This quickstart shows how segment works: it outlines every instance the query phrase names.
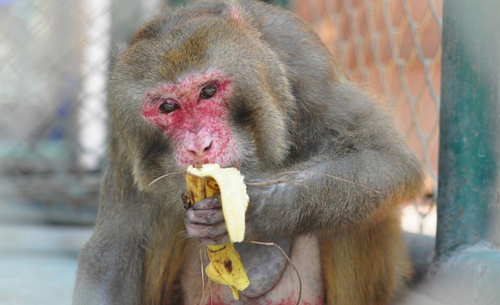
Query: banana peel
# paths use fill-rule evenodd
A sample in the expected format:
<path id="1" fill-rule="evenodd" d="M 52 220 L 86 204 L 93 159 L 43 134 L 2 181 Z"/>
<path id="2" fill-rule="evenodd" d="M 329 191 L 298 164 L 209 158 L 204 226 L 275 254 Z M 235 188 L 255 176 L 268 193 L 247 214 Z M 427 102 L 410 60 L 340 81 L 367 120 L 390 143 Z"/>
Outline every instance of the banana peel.
<path id="1" fill-rule="evenodd" d="M 245 232 L 245 215 L 249 200 L 241 173 L 235 168 L 222 168 L 217 164 L 205 164 L 199 169 L 189 166 L 187 170 L 186 181 L 189 199 L 192 204 L 201 200 L 212 197 L 220 193 L 221 197 L 222 209 L 230 241 L 231 242 L 221 245 L 211 245 L 207 246 L 207 251 L 210 261 L 205 270 L 208 277 L 216 283 L 229 286 L 235 299 L 239 300 L 239 291 L 242 291 L 248 287 L 250 282 L 241 260 L 239 253 L 235 249 L 233 243 L 243 241 Z"/>

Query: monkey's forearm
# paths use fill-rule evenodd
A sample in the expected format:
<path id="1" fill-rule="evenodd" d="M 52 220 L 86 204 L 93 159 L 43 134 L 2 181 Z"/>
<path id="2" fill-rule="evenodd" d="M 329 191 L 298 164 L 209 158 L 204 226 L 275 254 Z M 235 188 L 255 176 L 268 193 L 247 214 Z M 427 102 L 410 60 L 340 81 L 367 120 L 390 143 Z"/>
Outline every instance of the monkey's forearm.
<path id="1" fill-rule="evenodd" d="M 325 158 L 300 164 L 277 175 L 251 181 L 249 185 L 250 204 L 247 215 L 249 235 L 270 235 L 289 237 L 326 229 L 338 230 L 369 222 L 376 219 L 378 215 L 383 215 L 396 204 L 409 200 L 417 195 L 422 185 L 422 172 L 419 162 L 413 158 L 408 159 L 404 147 L 401 151 L 389 153 L 372 150 L 359 151 L 342 158 L 333 159 Z"/>
<path id="2" fill-rule="evenodd" d="M 133 236 L 125 236 L 124 230 L 112 232 L 109 230 L 104 233 L 97 229 L 93 236 L 82 251 L 80 255 L 79 264 L 79 270 L 74 292 L 73 305 L 101 304 L 112 305 L 135 305 L 139 303 L 141 285 L 140 280 L 142 272 L 142 265 L 140 261 L 143 255 L 143 248 Z"/>
<path id="3" fill-rule="evenodd" d="M 130 191 L 126 200 L 119 195 L 126 192 L 118 192 L 112 170 L 107 169 L 105 174 L 98 218 L 92 236 L 80 253 L 77 279 L 74 292 L 73 305 L 101 304 L 112 305 L 136 305 L 140 303 L 141 281 L 143 270 L 143 262 L 145 251 L 145 240 L 153 215 L 157 214 L 156 208 L 150 204 L 135 204 L 136 197 Z"/>

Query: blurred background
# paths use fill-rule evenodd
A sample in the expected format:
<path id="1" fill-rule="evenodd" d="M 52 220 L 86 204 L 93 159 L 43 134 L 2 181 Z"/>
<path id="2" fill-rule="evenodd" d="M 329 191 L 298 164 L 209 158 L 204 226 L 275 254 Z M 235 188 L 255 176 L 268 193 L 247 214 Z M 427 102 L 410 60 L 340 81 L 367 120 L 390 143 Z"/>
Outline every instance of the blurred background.
<path id="1" fill-rule="evenodd" d="M 128 42 L 140 24 L 169 5 L 176 5 L 185 1 L 147 0 L 0 0 L 0 304 L 27 304 L 70 304 L 78 251 L 90 236 L 97 209 L 99 183 L 106 156 L 106 90 L 109 68 L 113 61 L 113 52 L 117 43 Z M 371 93 L 397 122 L 408 143 L 424 163 L 428 173 L 426 196 L 420 200 L 409 204 L 404 210 L 403 226 L 407 231 L 433 236 L 436 230 L 436 209 L 435 205 L 439 127 L 442 0 L 415 1 L 407 0 L 309 0 L 273 1 L 285 5 L 312 25 L 354 82 Z"/>

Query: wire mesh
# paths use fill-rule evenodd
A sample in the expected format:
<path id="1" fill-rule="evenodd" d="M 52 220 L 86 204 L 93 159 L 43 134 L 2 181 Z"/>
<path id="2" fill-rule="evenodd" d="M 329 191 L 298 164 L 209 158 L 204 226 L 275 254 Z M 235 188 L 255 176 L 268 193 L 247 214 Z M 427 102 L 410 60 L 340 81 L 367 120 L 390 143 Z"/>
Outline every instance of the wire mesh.
<path id="1" fill-rule="evenodd" d="M 68 0 L 64 1 L 28 0 L 2 0 L 0 4 L 0 117 L 0 200 L 7 202 L 29 202 L 47 213 L 48 220 L 59 221 L 92 221 L 95 214 L 101 171 L 106 149 L 106 82 L 115 42 L 129 40 L 139 24 L 163 6 L 161 0 L 138 1 L 132 0 Z"/>
<path id="2" fill-rule="evenodd" d="M 292 0 L 292 9 L 312 25 L 340 63 L 349 77 L 372 94 L 394 117 L 410 146 L 423 162 L 427 170 L 428 178 L 425 197 L 404 210 L 403 226 L 410 231 L 431 234 L 435 233 L 436 219 L 435 197 L 437 193 L 437 173 L 439 124 L 441 48 L 442 0 L 415 1 L 405 0 L 396 1 L 386 0 L 318 0 L 306 1 Z"/>

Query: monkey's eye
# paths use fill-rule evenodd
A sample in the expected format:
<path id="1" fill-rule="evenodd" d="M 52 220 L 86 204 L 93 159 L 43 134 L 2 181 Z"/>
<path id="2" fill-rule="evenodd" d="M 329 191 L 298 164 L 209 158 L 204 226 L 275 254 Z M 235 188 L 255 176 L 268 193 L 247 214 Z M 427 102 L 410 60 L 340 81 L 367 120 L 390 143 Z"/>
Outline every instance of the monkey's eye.
<path id="1" fill-rule="evenodd" d="M 216 86 L 212 84 L 209 84 L 202 89 L 200 93 L 200 100 L 207 99 L 212 97 L 216 94 L 217 90 Z"/>
<path id="2" fill-rule="evenodd" d="M 166 101 L 159 105 L 159 112 L 162 113 L 169 113 L 179 108 L 179 106 L 175 103 L 169 100 Z"/>

